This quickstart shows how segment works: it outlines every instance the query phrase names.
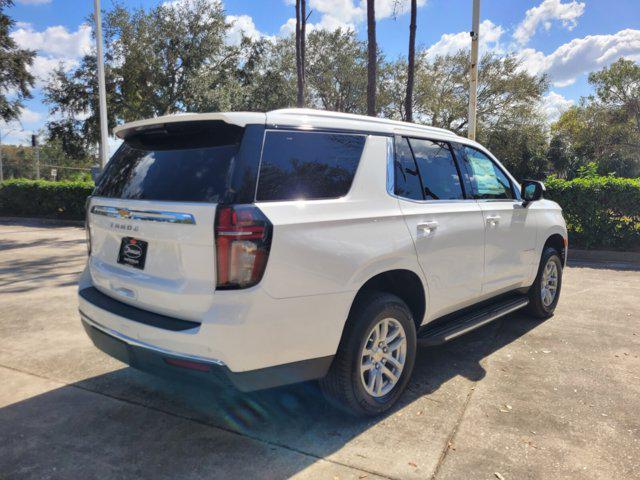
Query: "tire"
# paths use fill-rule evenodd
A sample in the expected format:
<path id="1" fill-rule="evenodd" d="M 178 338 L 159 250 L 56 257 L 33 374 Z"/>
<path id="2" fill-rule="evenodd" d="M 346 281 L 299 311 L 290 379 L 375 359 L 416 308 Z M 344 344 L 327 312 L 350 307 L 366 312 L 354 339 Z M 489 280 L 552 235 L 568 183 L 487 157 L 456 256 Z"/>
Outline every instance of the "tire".
<path id="1" fill-rule="evenodd" d="M 562 262 L 559 253 L 553 247 L 548 247 L 543 252 L 535 281 L 528 291 L 529 303 L 527 307 L 527 311 L 536 318 L 545 319 L 552 316 L 559 300 L 562 282 Z M 543 292 L 548 277 L 545 277 L 545 269 L 549 268 L 554 272 L 554 267 L 549 264 L 555 264 L 556 279 L 555 282 L 556 289 L 551 302 L 549 302 L 549 297 L 544 295 Z"/>
<path id="2" fill-rule="evenodd" d="M 361 417 L 379 415 L 392 407 L 405 390 L 414 366 L 416 351 L 416 329 L 414 319 L 407 305 L 397 296 L 386 293 L 372 293 L 358 300 L 352 309 L 340 342 L 337 353 L 327 376 L 320 380 L 320 387 L 327 400 L 336 407 L 352 415 Z M 385 331 L 389 333 L 384 339 L 389 339 L 389 343 L 379 342 Z M 398 373 L 395 383 L 387 373 Z M 404 357 L 403 367 L 398 371 L 398 365 Z M 365 347 L 370 354 L 365 354 Z M 403 334 L 405 342 L 401 343 Z M 388 327 L 384 331 L 384 323 Z M 373 395 L 367 389 L 373 390 Z"/>

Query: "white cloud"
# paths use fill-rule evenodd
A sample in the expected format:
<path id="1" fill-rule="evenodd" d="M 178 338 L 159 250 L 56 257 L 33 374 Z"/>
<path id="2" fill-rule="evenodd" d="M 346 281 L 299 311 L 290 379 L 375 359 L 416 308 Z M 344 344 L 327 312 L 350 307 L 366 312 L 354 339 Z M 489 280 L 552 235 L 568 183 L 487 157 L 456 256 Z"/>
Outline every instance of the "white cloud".
<path id="1" fill-rule="evenodd" d="M 288 36 L 294 33 L 295 32 L 296 20 L 295 18 L 289 18 L 286 23 L 285 23 L 280 27 L 279 34 L 282 36 Z"/>
<path id="2" fill-rule="evenodd" d="M 42 31 L 35 31 L 31 25 L 23 26 L 10 33 L 12 37 L 20 47 L 36 50 L 41 53 L 59 57 L 72 58 L 76 58 L 82 56 L 90 51 L 92 41 L 91 36 L 91 27 L 85 24 L 80 26 L 75 32 L 69 32 L 65 26 L 51 26 Z"/>
<path id="3" fill-rule="evenodd" d="M 41 126 L 41 122 L 44 116 L 40 113 L 26 108 L 22 108 L 18 120 L 8 122 L 0 121 L 0 133 L 2 136 L 2 141 L 7 144 L 27 144 L 30 140 L 30 135 Z M 34 128 L 23 128 L 26 126 L 31 127 L 36 127 Z"/>
<path id="4" fill-rule="evenodd" d="M 71 59 L 43 56 L 35 56 L 33 63 L 29 70 L 34 76 L 36 80 L 36 88 L 42 88 L 48 81 L 50 76 L 57 67 L 62 64 L 65 71 L 69 71 L 79 65 L 79 61 L 75 59 Z"/>
<path id="5" fill-rule="evenodd" d="M 437 42 L 427 49 L 426 54 L 427 58 L 432 59 L 439 55 L 445 55 L 454 54 L 462 49 L 469 49 L 471 44 L 471 38 L 468 31 L 451 34 L 444 34 Z M 495 24 L 489 20 L 483 20 L 480 25 L 480 43 L 479 48 L 481 54 L 489 50 L 499 52 L 501 51 L 500 40 L 505 30 L 500 26 Z"/>
<path id="6" fill-rule="evenodd" d="M 242 35 L 243 35 L 253 40 L 257 40 L 263 37 L 271 38 L 258 30 L 251 16 L 247 15 L 227 15 L 226 20 L 231 26 L 227 33 L 227 43 L 231 45 L 239 45 L 242 39 Z"/>
<path id="7" fill-rule="evenodd" d="M 313 11 L 310 21 L 319 18 L 316 22 L 311 21 L 307 25 L 308 32 L 316 29 L 335 30 L 339 28 L 355 30 L 357 26 L 366 21 L 366 0 L 309 0 L 307 6 L 307 12 Z M 375 0 L 376 20 L 383 20 L 396 14 L 401 15 L 408 13 L 409 0 Z M 290 18 L 280 28 L 280 35 L 291 34 L 295 29 L 295 18 Z M 418 8 L 424 6 L 428 0 L 417 0 Z M 289 5 L 294 5 L 296 1 L 284 0 Z"/>
<path id="8" fill-rule="evenodd" d="M 41 113 L 33 111 L 27 108 L 22 108 L 20 116 L 20 123 L 31 123 L 38 122 L 44 117 Z"/>
<path id="9" fill-rule="evenodd" d="M 574 101 L 563 96 L 553 91 L 551 91 L 542 98 L 542 109 L 549 123 L 555 122 L 559 119 L 560 115 L 574 104 Z"/>
<path id="10" fill-rule="evenodd" d="M 40 31 L 35 30 L 31 24 L 22 23 L 11 33 L 12 37 L 21 48 L 36 50 L 37 54 L 30 69 L 31 73 L 36 77 L 36 87 L 40 88 L 45 84 L 53 70 L 63 61 L 66 68 L 70 69 L 77 65 L 81 57 L 91 51 L 92 42 L 90 26 L 85 24 L 79 26 L 76 31 L 69 31 L 65 26 L 52 26 Z"/>
<path id="11" fill-rule="evenodd" d="M 585 3 L 574 0 L 567 3 L 562 3 L 561 0 L 544 0 L 540 5 L 527 10 L 524 20 L 519 24 L 514 33 L 514 37 L 520 45 L 525 45 L 535 33 L 540 25 L 546 30 L 550 30 L 553 20 L 560 20 L 565 28 L 572 30 L 577 24 L 577 19 L 584 13 Z"/>
<path id="12" fill-rule="evenodd" d="M 523 62 L 523 67 L 532 74 L 546 73 L 556 88 L 573 84 L 579 75 L 606 67 L 621 57 L 629 58 L 636 61 L 640 60 L 640 30 L 625 29 L 614 34 L 604 35 L 593 35 L 575 39 L 558 47 L 555 51 L 548 55 L 530 48 L 522 50 L 519 55 Z"/>

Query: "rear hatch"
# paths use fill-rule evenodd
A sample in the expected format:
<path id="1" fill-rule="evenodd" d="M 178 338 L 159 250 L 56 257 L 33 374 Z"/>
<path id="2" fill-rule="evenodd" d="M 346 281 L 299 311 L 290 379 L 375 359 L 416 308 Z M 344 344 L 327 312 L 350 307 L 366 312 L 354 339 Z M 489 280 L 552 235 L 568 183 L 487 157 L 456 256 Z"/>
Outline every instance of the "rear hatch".
<path id="1" fill-rule="evenodd" d="M 217 205 L 233 192 L 233 178 L 238 176 L 239 156 L 245 128 L 219 121 L 158 124 L 138 130 L 127 136 L 124 143 L 111 159 L 99 181 L 88 206 L 88 222 L 90 238 L 90 271 L 93 285 L 105 294 L 131 305 L 155 312 L 198 322 L 202 315 L 211 308 L 216 282 L 216 262 L 214 226 Z"/>

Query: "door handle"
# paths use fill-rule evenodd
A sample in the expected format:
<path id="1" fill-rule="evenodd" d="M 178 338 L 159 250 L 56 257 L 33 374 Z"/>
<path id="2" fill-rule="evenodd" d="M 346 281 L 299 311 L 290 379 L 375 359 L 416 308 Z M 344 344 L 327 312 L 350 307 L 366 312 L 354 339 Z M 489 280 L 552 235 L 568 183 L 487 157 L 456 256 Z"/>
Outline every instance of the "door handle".
<path id="1" fill-rule="evenodd" d="M 437 229 L 438 223 L 437 221 L 430 221 L 426 222 L 420 223 L 417 225 L 417 229 L 419 234 L 421 233 L 425 235 L 428 235 L 432 233 Z"/>
<path id="2" fill-rule="evenodd" d="M 486 221 L 489 227 L 496 227 L 499 223 L 501 217 L 499 216 L 501 215 L 489 215 L 486 217 Z"/>

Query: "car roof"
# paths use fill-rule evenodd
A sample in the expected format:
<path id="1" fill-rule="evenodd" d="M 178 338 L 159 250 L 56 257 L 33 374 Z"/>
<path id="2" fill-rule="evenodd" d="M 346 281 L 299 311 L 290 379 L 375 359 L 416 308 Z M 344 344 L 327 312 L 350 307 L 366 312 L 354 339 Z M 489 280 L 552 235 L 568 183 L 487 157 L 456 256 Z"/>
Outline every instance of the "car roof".
<path id="1" fill-rule="evenodd" d="M 196 121 L 212 121 L 219 120 L 233 125 L 244 126 L 248 124 L 263 124 L 281 127 L 291 127 L 311 129 L 324 129 L 358 131 L 386 134 L 415 135 L 454 139 L 462 139 L 454 133 L 445 129 L 417 124 L 361 115 L 330 111 L 298 108 L 288 108 L 265 112 L 223 112 L 201 113 L 184 113 L 169 115 L 126 123 L 115 128 L 113 133 L 119 138 L 124 138 L 130 134 L 151 126 L 168 123 Z"/>

